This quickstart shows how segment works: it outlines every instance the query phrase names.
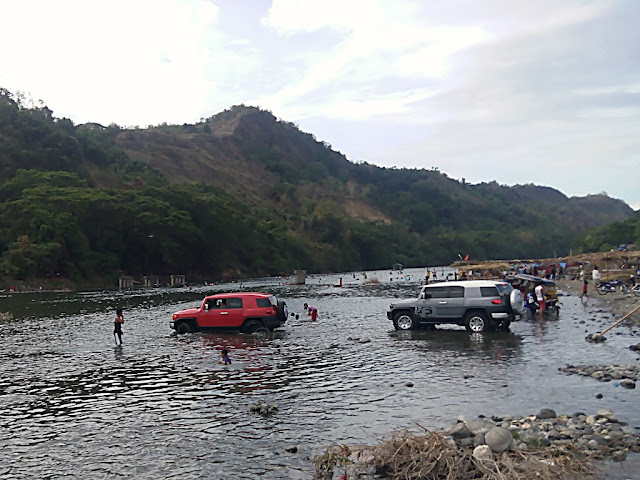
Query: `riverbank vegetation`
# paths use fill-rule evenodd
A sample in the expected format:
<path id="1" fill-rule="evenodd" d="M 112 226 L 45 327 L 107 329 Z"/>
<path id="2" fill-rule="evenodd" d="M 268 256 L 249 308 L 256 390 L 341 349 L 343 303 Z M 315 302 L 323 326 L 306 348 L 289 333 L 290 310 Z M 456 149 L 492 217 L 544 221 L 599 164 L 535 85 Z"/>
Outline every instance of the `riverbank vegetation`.
<path id="1" fill-rule="evenodd" d="M 629 218 L 634 212 L 624 203 L 601 194 L 572 199 L 551 188 L 528 185 L 509 187 L 492 182 L 474 185 L 452 179 L 435 168 L 427 170 L 385 168 L 351 162 L 325 142 L 266 111 L 239 105 L 194 124 L 123 128 L 114 124 L 105 127 L 95 123 L 76 125 L 68 118 L 56 118 L 44 104 L 0 88 L 0 283 L 36 278 L 65 278 L 84 283 L 108 278 L 113 283 L 119 274 L 150 275 L 184 274 L 194 280 L 289 274 L 294 268 L 320 272 L 386 268 L 397 261 L 407 266 L 448 264 L 460 254 L 486 259 L 549 256 L 569 250 L 589 228 Z"/>

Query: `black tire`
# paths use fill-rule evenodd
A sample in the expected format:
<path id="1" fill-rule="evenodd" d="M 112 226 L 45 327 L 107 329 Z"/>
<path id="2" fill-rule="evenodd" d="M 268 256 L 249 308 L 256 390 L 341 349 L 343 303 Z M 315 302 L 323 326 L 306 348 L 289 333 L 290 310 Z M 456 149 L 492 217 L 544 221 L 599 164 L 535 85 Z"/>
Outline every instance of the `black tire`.
<path id="1" fill-rule="evenodd" d="M 276 315 L 279 321 L 286 321 L 288 317 L 288 306 L 287 306 L 285 301 L 281 300 L 280 299 L 277 303 Z"/>
<path id="2" fill-rule="evenodd" d="M 621 292 L 625 294 L 629 294 L 630 292 L 630 291 L 629 287 L 625 284 L 621 284 L 620 286 Z"/>
<path id="3" fill-rule="evenodd" d="M 559 307 L 558 307 L 555 305 L 549 305 L 547 309 L 547 313 L 550 315 L 553 315 L 557 317 L 559 314 Z"/>
<path id="4" fill-rule="evenodd" d="M 489 319 L 486 314 L 480 311 L 473 311 L 466 314 L 464 318 L 464 322 L 466 330 L 471 333 L 483 333 L 488 331 L 492 329 L 493 323 Z"/>
<path id="5" fill-rule="evenodd" d="M 265 329 L 264 323 L 258 320 L 249 320 L 244 324 L 243 328 L 243 332 L 247 334 L 252 334 L 258 330 L 261 329 Z"/>
<path id="6" fill-rule="evenodd" d="M 599 285 L 597 288 L 598 293 L 601 295 L 605 295 L 610 292 L 609 291 L 608 287 L 604 285 Z"/>
<path id="7" fill-rule="evenodd" d="M 192 331 L 191 326 L 188 322 L 182 321 L 181 321 L 176 324 L 175 329 L 178 335 L 183 334 L 191 333 Z"/>
<path id="8" fill-rule="evenodd" d="M 633 288 L 632 291 L 635 296 L 640 296 L 640 286 L 637 286 Z"/>
<path id="9" fill-rule="evenodd" d="M 396 330 L 411 330 L 416 329 L 417 326 L 413 315 L 411 312 L 403 311 L 395 314 L 393 318 L 393 325 Z"/>

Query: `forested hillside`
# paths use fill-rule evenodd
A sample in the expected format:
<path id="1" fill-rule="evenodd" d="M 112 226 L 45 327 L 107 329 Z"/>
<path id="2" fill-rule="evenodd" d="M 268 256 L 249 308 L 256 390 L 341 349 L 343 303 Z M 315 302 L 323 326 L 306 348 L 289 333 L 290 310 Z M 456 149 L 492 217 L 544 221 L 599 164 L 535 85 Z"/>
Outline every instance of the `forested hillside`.
<path id="1" fill-rule="evenodd" d="M 529 185 L 508 187 L 495 183 L 463 184 L 438 171 L 381 168 L 364 163 L 354 164 L 324 142 L 263 110 L 239 105 L 193 125 L 164 125 L 143 129 L 93 124 L 75 125 L 69 120 L 56 118 L 46 106 L 27 104 L 22 97 L 0 89 L 0 272 L 5 279 L 58 275 L 79 280 L 115 278 L 119 274 L 184 273 L 195 279 L 290 273 L 295 267 L 318 271 L 384 268 L 396 262 L 417 266 L 451 263 L 459 253 L 486 259 L 562 254 L 568 251 L 588 229 L 629 218 L 634 212 L 623 202 L 601 195 L 570 199 L 552 188 Z"/>
<path id="2" fill-rule="evenodd" d="M 616 248 L 621 245 L 627 245 L 632 244 L 639 248 L 640 244 L 640 213 L 636 213 L 632 218 L 622 222 L 615 222 L 611 224 L 591 230 L 580 240 L 578 252 L 605 252 Z"/>

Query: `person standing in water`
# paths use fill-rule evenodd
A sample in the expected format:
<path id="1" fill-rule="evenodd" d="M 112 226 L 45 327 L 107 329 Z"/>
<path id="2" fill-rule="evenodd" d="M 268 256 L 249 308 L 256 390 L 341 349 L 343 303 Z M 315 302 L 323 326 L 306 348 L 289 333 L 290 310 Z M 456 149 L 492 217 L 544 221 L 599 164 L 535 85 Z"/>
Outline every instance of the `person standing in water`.
<path id="1" fill-rule="evenodd" d="M 114 322 L 114 337 L 116 346 L 122 345 L 122 325 L 124 322 L 123 309 L 119 307 L 116 311 L 116 316 Z"/>

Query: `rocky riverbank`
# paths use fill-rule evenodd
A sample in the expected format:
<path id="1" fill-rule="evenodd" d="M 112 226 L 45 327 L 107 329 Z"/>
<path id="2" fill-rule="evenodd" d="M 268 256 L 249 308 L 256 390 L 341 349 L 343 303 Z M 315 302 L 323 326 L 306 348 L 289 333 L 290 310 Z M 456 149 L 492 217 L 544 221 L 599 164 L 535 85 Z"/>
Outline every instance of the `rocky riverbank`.
<path id="1" fill-rule="evenodd" d="M 594 460 L 610 459 L 619 462 L 623 461 L 629 452 L 640 452 L 640 430 L 620 421 L 612 411 L 603 409 L 589 415 L 581 411 L 568 415 L 557 415 L 555 411 L 544 408 L 534 415 L 516 417 L 508 415 L 485 417 L 470 420 L 460 417 L 455 425 L 446 431 L 421 433 L 397 432 L 388 440 L 377 445 L 351 449 L 345 446 L 333 446 L 315 459 L 317 479 L 332 479 L 335 471 L 344 472 L 347 478 L 370 478 L 407 479 L 431 478 L 456 479 L 477 478 L 505 480 L 591 478 L 596 476 L 596 470 L 590 462 Z"/>
<path id="2" fill-rule="evenodd" d="M 601 382 L 616 382 L 621 387 L 629 389 L 636 389 L 636 381 L 640 380 L 640 366 L 632 365 L 615 365 L 611 366 L 587 365 L 576 366 L 570 365 L 563 368 L 557 369 L 564 373 L 571 374 L 575 374 L 592 378 Z"/>
<path id="3" fill-rule="evenodd" d="M 637 297 L 632 294 L 624 294 L 619 291 L 605 295 L 598 294 L 591 280 L 589 279 L 589 284 L 588 299 L 587 305 L 597 306 L 600 310 L 596 313 L 602 313 L 606 312 L 611 318 L 612 322 L 622 317 L 632 311 L 636 306 L 640 305 L 640 297 Z M 559 290 L 566 295 L 571 295 L 580 296 L 582 289 L 582 282 L 575 280 L 558 280 L 557 285 Z M 632 327 L 640 326 L 640 311 L 624 321 L 624 325 Z"/>

